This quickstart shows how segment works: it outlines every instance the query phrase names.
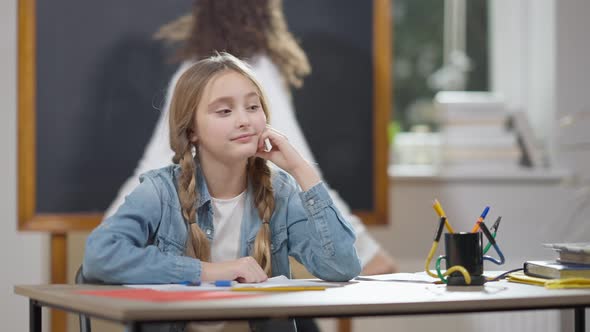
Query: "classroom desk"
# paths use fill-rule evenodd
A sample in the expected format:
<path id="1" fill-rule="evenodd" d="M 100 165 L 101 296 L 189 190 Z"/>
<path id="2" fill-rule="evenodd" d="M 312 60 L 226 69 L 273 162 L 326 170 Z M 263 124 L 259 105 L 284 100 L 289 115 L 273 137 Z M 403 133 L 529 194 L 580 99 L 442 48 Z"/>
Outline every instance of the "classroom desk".
<path id="1" fill-rule="evenodd" d="M 123 286 L 72 285 L 49 285 L 15 286 L 15 293 L 30 298 L 30 332 L 41 332 L 41 307 L 45 306 L 113 321 L 127 325 L 129 331 L 141 331 L 142 324 L 148 322 L 238 320 L 297 317 L 345 317 L 434 314 L 547 309 L 575 309 L 575 331 L 584 331 L 585 320 L 584 309 L 590 305 L 590 289 L 547 290 L 542 287 L 505 282 L 490 282 L 483 286 L 461 286 L 447 287 L 443 285 L 403 282 L 353 281 L 348 285 L 323 291 L 311 291 L 282 293 L 268 292 L 259 297 L 239 299 L 169 302 L 143 302 L 82 295 L 74 291 L 84 289 L 121 289 Z"/>

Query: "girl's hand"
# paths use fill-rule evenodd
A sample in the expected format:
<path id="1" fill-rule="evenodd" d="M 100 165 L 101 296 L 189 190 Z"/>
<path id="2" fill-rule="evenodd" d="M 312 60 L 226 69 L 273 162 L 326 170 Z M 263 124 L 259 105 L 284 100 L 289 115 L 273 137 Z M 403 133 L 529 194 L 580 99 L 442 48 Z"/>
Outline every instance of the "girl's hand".
<path id="1" fill-rule="evenodd" d="M 319 182 L 320 178 L 317 173 L 289 142 L 286 136 L 285 136 L 268 125 L 259 138 L 258 145 L 258 150 L 255 156 L 269 160 L 295 177 L 295 178 L 304 191 L 306 191 Z M 268 138 L 273 148 L 269 151 L 265 151 L 265 146 L 264 142 Z"/>
<path id="2" fill-rule="evenodd" d="M 289 172 L 306 162 L 292 146 L 289 142 L 286 136 L 276 130 L 268 125 L 259 138 L 256 156 L 272 161 L 275 164 L 286 171 Z M 269 151 L 266 151 L 264 142 L 267 138 L 270 142 L 273 148 Z"/>
<path id="3" fill-rule="evenodd" d="M 265 281 L 268 279 L 267 275 L 255 260 L 255 259 L 249 256 L 248 257 L 244 257 L 231 261 L 217 263 L 201 262 L 202 269 L 201 274 L 201 280 L 204 281 L 227 280 L 237 280 L 238 282 L 253 283 L 257 283 Z"/>

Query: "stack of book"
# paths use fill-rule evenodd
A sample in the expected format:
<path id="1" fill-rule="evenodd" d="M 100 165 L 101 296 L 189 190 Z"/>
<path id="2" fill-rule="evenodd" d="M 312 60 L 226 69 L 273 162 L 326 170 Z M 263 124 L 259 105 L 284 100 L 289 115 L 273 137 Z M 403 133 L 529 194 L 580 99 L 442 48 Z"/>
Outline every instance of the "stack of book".
<path id="1" fill-rule="evenodd" d="M 528 261 L 524 263 L 524 273 L 530 276 L 551 279 L 580 278 L 590 278 L 590 242 L 585 243 L 562 243 L 546 244 L 546 246 L 555 250 L 558 255 L 557 261 Z"/>
<path id="2" fill-rule="evenodd" d="M 509 126 L 510 115 L 504 102 L 500 96 L 486 92 L 450 91 L 443 91 L 436 94 L 435 103 L 439 110 L 441 126 L 442 162 L 447 165 L 476 166 L 482 168 L 517 168 L 521 162 L 522 155 L 517 135 Z"/>

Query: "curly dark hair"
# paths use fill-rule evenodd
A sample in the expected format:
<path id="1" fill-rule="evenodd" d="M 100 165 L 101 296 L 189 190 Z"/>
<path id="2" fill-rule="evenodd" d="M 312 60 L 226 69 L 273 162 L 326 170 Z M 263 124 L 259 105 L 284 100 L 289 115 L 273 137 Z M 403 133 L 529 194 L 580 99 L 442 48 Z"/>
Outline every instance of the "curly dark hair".
<path id="1" fill-rule="evenodd" d="M 194 0 L 191 20 L 186 16 L 178 20 L 177 29 L 185 30 L 190 29 L 184 33 L 177 31 L 172 32 L 181 36 L 182 45 L 178 54 L 179 58 L 183 60 L 193 60 L 210 56 L 216 52 L 227 52 L 241 59 L 249 59 L 260 54 L 267 54 L 278 67 L 287 83 L 295 87 L 300 87 L 304 77 L 310 73 L 311 69 L 306 55 L 288 29 L 287 23 L 283 14 L 282 0 Z M 175 39 L 164 36 L 163 39 Z"/>

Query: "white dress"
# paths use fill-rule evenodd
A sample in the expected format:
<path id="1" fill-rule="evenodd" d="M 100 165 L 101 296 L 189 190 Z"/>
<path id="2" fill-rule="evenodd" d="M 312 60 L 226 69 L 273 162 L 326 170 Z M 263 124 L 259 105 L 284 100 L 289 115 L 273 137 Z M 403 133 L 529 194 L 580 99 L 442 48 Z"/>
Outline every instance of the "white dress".
<path id="1" fill-rule="evenodd" d="M 270 110 L 270 122 L 271 126 L 288 137 L 289 141 L 301 154 L 307 160 L 312 163 L 321 174 L 296 118 L 294 112 L 290 94 L 280 72 L 274 63 L 266 56 L 261 55 L 254 58 L 249 63 L 256 77 L 264 90 Z M 125 197 L 139 184 L 139 175 L 149 170 L 163 167 L 170 164 L 173 155 L 169 143 L 168 112 L 171 98 L 174 87 L 181 74 L 191 66 L 193 62 L 185 61 L 179 68 L 170 81 L 164 106 L 152 136 L 137 167 L 132 176 L 128 178 L 119 191 L 117 196 L 105 213 L 105 217 L 112 215 L 124 201 Z M 334 190 L 330 190 L 331 196 L 337 207 L 352 225 L 356 233 L 357 238 L 355 246 L 363 267 L 368 263 L 379 250 L 379 245 L 370 235 L 358 217 L 352 214 L 349 207 Z"/>

